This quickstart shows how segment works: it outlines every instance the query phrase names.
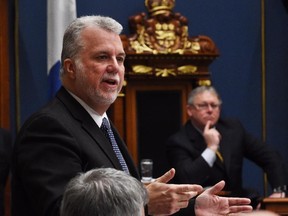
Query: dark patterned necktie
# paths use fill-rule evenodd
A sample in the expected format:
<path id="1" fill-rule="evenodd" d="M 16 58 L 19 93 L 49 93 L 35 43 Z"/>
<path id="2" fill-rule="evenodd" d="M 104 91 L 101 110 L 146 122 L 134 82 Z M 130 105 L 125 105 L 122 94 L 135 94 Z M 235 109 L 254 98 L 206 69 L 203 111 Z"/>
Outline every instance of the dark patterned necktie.
<path id="1" fill-rule="evenodd" d="M 129 174 L 129 170 L 121 152 L 116 141 L 112 130 L 109 124 L 107 119 L 105 118 L 104 117 L 100 128 L 104 133 L 105 135 L 109 140 L 112 145 L 112 147 L 121 165 L 123 171 L 124 171 L 128 174 Z"/>

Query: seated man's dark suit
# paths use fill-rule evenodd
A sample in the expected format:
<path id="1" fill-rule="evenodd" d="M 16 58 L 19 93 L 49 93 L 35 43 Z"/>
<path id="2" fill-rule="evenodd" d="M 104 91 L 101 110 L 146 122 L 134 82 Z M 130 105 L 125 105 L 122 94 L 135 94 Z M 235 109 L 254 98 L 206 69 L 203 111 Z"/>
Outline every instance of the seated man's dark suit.
<path id="1" fill-rule="evenodd" d="M 221 135 L 220 145 L 220 151 L 224 159 L 223 164 L 218 158 L 211 168 L 201 155 L 201 154 L 206 148 L 206 144 L 202 135 L 189 121 L 175 134 L 170 137 L 167 142 L 167 158 L 171 166 L 176 169 L 175 183 L 191 183 L 203 185 L 203 187 L 212 186 L 220 180 L 225 180 L 226 184 L 225 189 L 232 192 L 232 195 L 239 196 L 251 196 L 251 194 L 246 194 L 242 187 L 242 175 L 243 159 L 246 158 L 254 162 L 266 172 L 268 177 L 269 182 L 273 188 L 277 187 L 284 184 L 284 176 L 281 161 L 278 154 L 270 149 L 268 145 L 261 142 L 247 133 L 239 121 L 230 119 L 230 120 L 219 119 L 216 128 Z"/>

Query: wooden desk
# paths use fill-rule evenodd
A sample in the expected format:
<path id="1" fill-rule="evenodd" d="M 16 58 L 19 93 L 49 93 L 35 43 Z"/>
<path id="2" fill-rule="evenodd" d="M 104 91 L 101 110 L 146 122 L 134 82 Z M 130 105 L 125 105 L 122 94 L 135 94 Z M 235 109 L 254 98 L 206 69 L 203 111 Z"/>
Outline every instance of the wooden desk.
<path id="1" fill-rule="evenodd" d="M 264 198 L 261 204 L 261 208 L 264 209 L 272 211 L 281 215 L 282 216 L 288 216 L 288 198 Z"/>

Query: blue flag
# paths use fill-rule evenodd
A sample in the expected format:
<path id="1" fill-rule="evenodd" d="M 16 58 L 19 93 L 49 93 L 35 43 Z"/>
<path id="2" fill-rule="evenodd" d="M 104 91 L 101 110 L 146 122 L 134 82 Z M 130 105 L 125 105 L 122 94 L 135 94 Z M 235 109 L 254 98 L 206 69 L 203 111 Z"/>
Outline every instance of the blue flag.
<path id="1" fill-rule="evenodd" d="M 47 0 L 47 60 L 48 74 L 49 90 L 48 94 L 51 99 L 55 94 L 59 88 L 61 84 L 60 80 L 59 75 L 61 64 L 60 62 L 61 56 L 62 45 L 63 37 L 66 27 L 77 17 L 76 12 L 76 0 Z"/>

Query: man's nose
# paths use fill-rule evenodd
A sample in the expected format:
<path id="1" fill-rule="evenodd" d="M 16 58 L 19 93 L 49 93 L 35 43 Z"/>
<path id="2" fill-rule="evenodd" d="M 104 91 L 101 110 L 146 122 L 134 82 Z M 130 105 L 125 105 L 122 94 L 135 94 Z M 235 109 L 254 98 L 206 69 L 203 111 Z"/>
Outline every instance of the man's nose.
<path id="1" fill-rule="evenodd" d="M 212 110 L 213 112 L 213 108 L 211 104 L 207 104 L 207 110 L 211 112 Z"/>
<path id="2" fill-rule="evenodd" d="M 116 59 L 115 60 L 113 59 L 112 58 L 110 62 L 109 60 L 109 63 L 107 67 L 107 71 L 110 72 L 112 72 L 116 73 L 118 71 L 119 67 L 119 65 Z"/>

